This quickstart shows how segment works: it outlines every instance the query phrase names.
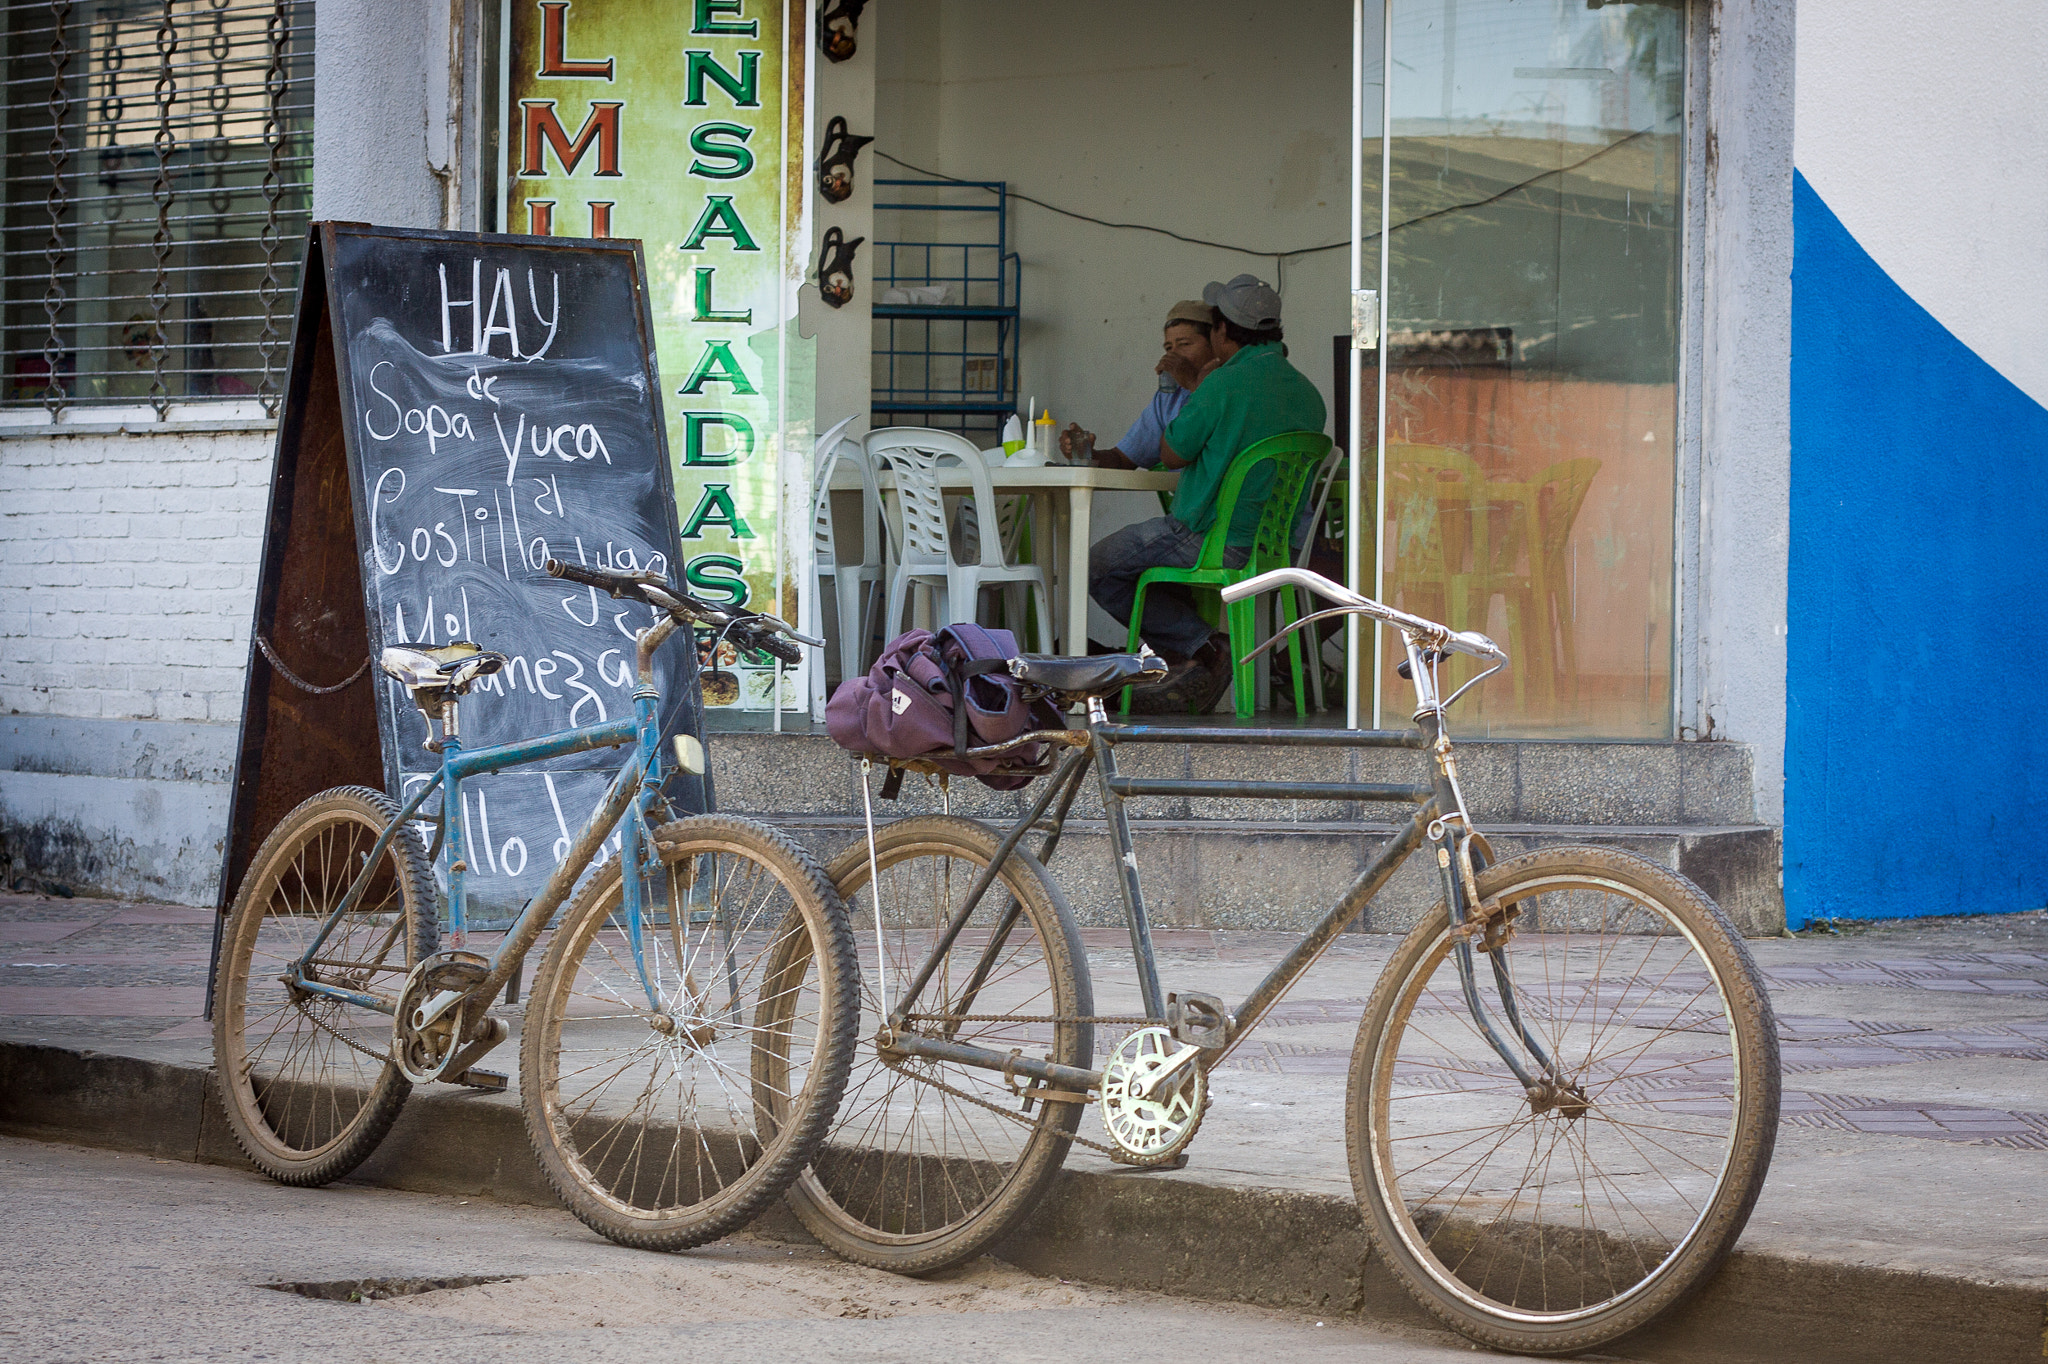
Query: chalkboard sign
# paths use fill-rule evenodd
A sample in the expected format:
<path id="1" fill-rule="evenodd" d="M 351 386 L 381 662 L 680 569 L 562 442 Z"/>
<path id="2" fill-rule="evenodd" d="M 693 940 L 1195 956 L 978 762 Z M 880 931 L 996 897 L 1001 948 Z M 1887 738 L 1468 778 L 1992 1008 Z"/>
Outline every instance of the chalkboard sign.
<path id="1" fill-rule="evenodd" d="M 631 714 L 635 630 L 655 623 L 655 611 L 546 576 L 546 558 L 619 571 L 676 572 L 679 531 L 652 347 L 644 263 L 637 242 L 429 232 L 329 223 L 314 226 L 303 291 L 257 624 L 286 658 L 321 655 L 318 609 L 290 584 L 291 543 L 335 535 L 333 521 L 277 512 L 287 481 L 305 485 L 306 470 L 289 471 L 324 421 L 340 427 L 365 649 L 469 640 L 509 657 L 507 668 L 479 683 L 462 707 L 462 744 L 472 749 Z M 463 782 L 472 921 L 504 917 L 537 891 L 595 807 L 624 754 L 603 749 Z M 301 705 L 254 661 L 237 798 L 274 788 L 233 823 L 244 861 L 292 792 L 247 768 L 269 764 L 278 740 L 304 748 L 304 736 L 250 736 L 293 719 L 271 704 L 257 720 L 259 673 L 270 697 Z M 371 669 L 385 790 L 402 796 L 437 769 L 424 722 L 401 685 Z M 702 734 L 694 654 L 685 637 L 656 655 L 665 734 Z M 705 779 L 678 774 L 666 792 L 679 812 L 710 808 Z"/>

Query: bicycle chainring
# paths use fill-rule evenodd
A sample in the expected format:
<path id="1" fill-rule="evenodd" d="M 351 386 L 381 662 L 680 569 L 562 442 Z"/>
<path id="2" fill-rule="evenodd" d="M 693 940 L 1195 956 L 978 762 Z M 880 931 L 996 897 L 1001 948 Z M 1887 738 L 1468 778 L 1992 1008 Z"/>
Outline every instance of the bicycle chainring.
<path id="1" fill-rule="evenodd" d="M 392 1055 L 401 1072 L 414 1084 L 426 1084 L 443 1078 L 451 1059 L 460 1051 L 462 1021 L 468 1006 L 458 1003 L 421 1028 L 414 1023 L 415 1013 L 447 989 L 467 990 L 488 973 L 488 961 L 478 954 L 457 949 L 437 953 L 421 961 L 408 975 L 393 1018 Z"/>
<path id="2" fill-rule="evenodd" d="M 1198 1060 L 1187 1064 L 1162 1092 L 1137 1095 L 1132 1091 L 1163 1069 L 1183 1049 L 1165 1027 L 1147 1026 L 1130 1033 L 1105 1062 L 1097 1108 L 1120 1163 L 1147 1166 L 1174 1162 L 1200 1127 L 1207 1100 L 1206 1073 Z"/>

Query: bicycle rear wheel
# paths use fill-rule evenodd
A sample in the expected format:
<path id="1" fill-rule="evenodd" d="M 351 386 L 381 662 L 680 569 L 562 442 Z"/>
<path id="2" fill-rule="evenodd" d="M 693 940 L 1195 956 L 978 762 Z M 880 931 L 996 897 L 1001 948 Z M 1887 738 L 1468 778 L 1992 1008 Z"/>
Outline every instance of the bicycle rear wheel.
<path id="1" fill-rule="evenodd" d="M 1347 1109 L 1347 1141 L 1355 1188 L 1382 1259 L 1428 1309 L 1463 1334 L 1494 1347 L 1533 1353 L 1569 1353 L 1598 1346 L 1648 1322 L 1705 1280 L 1739 1236 L 1765 1178 L 1778 1121 L 1778 1046 L 1769 1001 L 1742 940 L 1715 904 L 1682 876 L 1632 854 L 1591 847 L 1558 847 L 1516 857 L 1479 875 L 1480 897 L 1520 909 L 1504 951 L 1519 1015 L 1557 1064 L 1556 1086 L 1526 1091 L 1475 1025 L 1466 1005 L 1447 913 L 1441 903 L 1400 944 L 1374 991 L 1353 1053 Z M 1491 954 L 1472 952 L 1476 989 L 1510 1046 L 1524 1054 L 1505 1009 Z"/>
<path id="2" fill-rule="evenodd" d="M 317 936 L 399 807 L 380 792 L 359 786 L 323 791 L 298 805 L 267 836 L 249 865 L 223 933 L 213 1026 L 217 1078 L 229 1126 L 239 1146 L 263 1172 L 288 1185 L 321 1185 L 353 1171 L 386 1135 L 412 1089 L 390 1058 L 391 1015 L 326 996 L 296 993 L 283 979 Z M 396 1001 L 410 967 L 437 946 L 436 894 L 428 861 L 413 830 L 404 827 L 393 836 L 357 906 L 331 932 L 311 966 L 314 979 Z"/>
<path id="3" fill-rule="evenodd" d="M 865 839 L 842 853 L 827 868 L 848 907 L 863 960 L 856 1064 L 837 1117 L 811 1164 L 790 1189 L 790 1204 L 807 1228 L 835 1253 L 858 1264 L 910 1274 L 934 1272 L 974 1257 L 1028 1214 L 1065 1158 L 1083 1105 L 1025 1099 L 995 1071 L 908 1058 L 891 1063 L 875 1047 L 883 1017 L 878 999 L 874 888 Z M 1093 1011 L 1085 957 L 1065 901 L 1037 860 L 1019 848 L 1009 859 L 920 997 L 908 1030 L 1005 1053 L 1014 1049 L 1064 1065 L 1087 1067 L 1093 1055 L 1092 1025 L 1075 1021 Z M 893 1006 L 999 847 L 1000 835 L 972 819 L 922 815 L 895 821 L 875 835 L 889 1000 Z M 984 971 L 976 971 L 992 941 L 997 944 Z"/>
<path id="4" fill-rule="evenodd" d="M 780 1194 L 810 1157 L 841 1096 L 851 1058 L 857 971 L 843 905 L 810 855 L 776 830 L 729 816 L 701 816 L 667 823 L 653 832 L 663 873 L 644 889 L 640 932 L 634 934 L 624 911 L 619 857 L 599 867 L 565 913 L 534 982 L 521 1039 L 521 1109 L 542 1170 L 572 1213 L 613 1241 L 645 1249 L 678 1250 L 736 1231 Z"/>

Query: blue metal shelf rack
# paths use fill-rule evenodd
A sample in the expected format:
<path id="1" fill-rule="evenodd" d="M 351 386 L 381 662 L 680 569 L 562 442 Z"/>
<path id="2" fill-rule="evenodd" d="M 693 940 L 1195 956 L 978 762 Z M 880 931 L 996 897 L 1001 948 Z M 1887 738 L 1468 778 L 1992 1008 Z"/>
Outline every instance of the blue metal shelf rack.
<path id="1" fill-rule="evenodd" d="M 874 425 L 920 425 L 975 433 L 998 430 L 1004 416 L 1017 409 L 1020 259 L 1008 246 L 1006 183 L 916 179 L 877 179 L 877 192 L 890 191 L 889 199 L 875 203 L 877 214 L 947 215 L 922 219 L 931 237 L 950 237 L 956 228 L 961 240 L 890 240 L 880 235 L 886 224 L 879 220 L 874 273 L 872 416 Z M 942 304 L 884 304 L 879 301 L 887 289 L 947 285 L 950 301 Z"/>

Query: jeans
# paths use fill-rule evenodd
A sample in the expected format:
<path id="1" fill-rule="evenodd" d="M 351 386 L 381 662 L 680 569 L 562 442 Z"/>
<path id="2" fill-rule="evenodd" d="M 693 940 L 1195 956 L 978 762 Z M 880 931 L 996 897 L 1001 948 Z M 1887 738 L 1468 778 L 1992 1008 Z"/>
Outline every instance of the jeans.
<path id="1" fill-rule="evenodd" d="M 1197 562 L 1203 538 L 1169 515 L 1129 525 L 1097 542 L 1090 550 L 1089 587 L 1092 598 L 1121 623 L 1129 624 L 1139 579 L 1146 570 L 1155 567 L 1191 567 Z M 1155 584 L 1148 588 L 1140 636 L 1158 652 L 1180 658 L 1192 657 L 1209 639 L 1214 629 L 1197 611 L 1191 592 L 1180 584 Z M 1224 557 L 1226 567 L 1242 567 L 1249 555 L 1248 547 L 1229 547 Z"/>

